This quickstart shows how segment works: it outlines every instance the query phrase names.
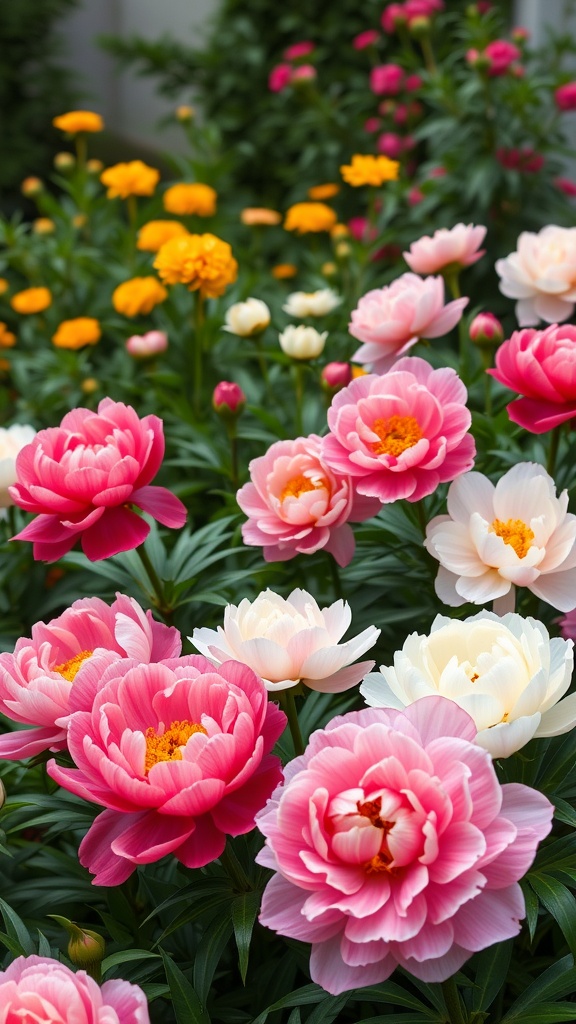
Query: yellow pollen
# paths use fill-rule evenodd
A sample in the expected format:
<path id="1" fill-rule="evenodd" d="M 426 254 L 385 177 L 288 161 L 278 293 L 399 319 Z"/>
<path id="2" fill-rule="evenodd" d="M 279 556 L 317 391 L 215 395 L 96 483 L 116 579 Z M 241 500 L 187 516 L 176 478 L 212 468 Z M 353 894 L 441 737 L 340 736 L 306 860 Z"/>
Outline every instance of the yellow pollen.
<path id="1" fill-rule="evenodd" d="M 525 522 L 519 519 L 509 519 L 506 521 L 495 519 L 491 524 L 489 529 L 503 539 L 504 543 L 508 544 L 513 547 L 519 558 L 525 557 L 535 537 L 534 532 L 529 528 Z"/>
<path id="2" fill-rule="evenodd" d="M 92 656 L 93 651 L 88 650 L 84 650 L 60 665 L 53 666 L 52 671 L 57 672 L 69 682 L 73 682 L 84 661 Z"/>
<path id="3" fill-rule="evenodd" d="M 387 454 L 396 457 L 409 448 L 415 445 L 423 436 L 418 423 L 414 417 L 393 415 L 388 419 L 377 419 L 372 425 L 372 430 L 381 440 L 370 445 L 375 454 Z"/>
<path id="4" fill-rule="evenodd" d="M 145 771 L 147 775 L 151 767 L 160 762 L 178 760 L 182 760 L 182 752 L 181 748 L 185 746 L 189 738 L 195 733 L 202 733 L 207 735 L 207 730 L 200 724 L 187 721 L 173 721 L 170 726 L 160 737 L 156 733 L 154 727 L 149 727 L 145 732 L 146 742 Z"/>
<path id="5" fill-rule="evenodd" d="M 280 495 L 280 499 L 282 503 L 287 497 L 298 497 L 303 493 L 323 487 L 326 481 L 322 480 L 315 482 L 302 474 L 291 479 L 283 489 Z"/>
<path id="6" fill-rule="evenodd" d="M 395 870 L 390 867 L 392 859 L 390 855 L 385 850 L 381 850 L 378 854 L 371 858 L 372 859 L 363 866 L 367 874 L 380 873 L 384 872 L 391 873 Z"/>

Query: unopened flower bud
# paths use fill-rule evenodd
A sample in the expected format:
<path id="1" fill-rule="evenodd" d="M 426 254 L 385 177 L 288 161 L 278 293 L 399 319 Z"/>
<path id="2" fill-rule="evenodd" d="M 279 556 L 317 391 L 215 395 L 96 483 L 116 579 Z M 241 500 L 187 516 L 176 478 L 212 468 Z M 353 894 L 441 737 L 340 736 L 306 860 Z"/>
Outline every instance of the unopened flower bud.
<path id="1" fill-rule="evenodd" d="M 99 381 L 95 378 L 91 377 L 89 378 L 85 378 L 81 383 L 81 389 L 83 393 L 88 395 L 93 393 L 100 387 Z"/>
<path id="2" fill-rule="evenodd" d="M 326 277 L 331 277 L 335 276 L 338 272 L 337 265 L 333 262 L 329 262 L 322 263 L 321 271 L 322 275 Z"/>
<path id="3" fill-rule="evenodd" d="M 409 20 L 408 27 L 410 33 L 414 38 L 421 39 L 429 35 L 431 26 L 430 19 L 424 15 L 420 15 Z"/>
<path id="4" fill-rule="evenodd" d="M 351 247 L 347 242 L 341 241 L 336 245 L 335 250 L 336 255 L 340 258 L 346 258 L 350 255 L 351 251 Z"/>
<path id="5" fill-rule="evenodd" d="M 234 419 L 240 415 L 244 408 L 246 403 L 246 397 L 242 389 L 237 383 L 233 382 L 222 381 L 216 385 L 213 393 L 212 404 L 215 412 L 225 420 L 229 420 Z"/>
<path id="6" fill-rule="evenodd" d="M 291 80 L 291 84 L 296 85 L 308 82 L 315 81 L 317 74 L 315 67 L 310 64 L 304 64 L 295 68 L 292 73 Z"/>
<path id="7" fill-rule="evenodd" d="M 249 297 L 246 301 L 235 303 L 226 312 L 223 329 L 240 337 L 252 337 L 263 332 L 269 324 L 271 316 L 268 306 L 261 300 Z"/>
<path id="8" fill-rule="evenodd" d="M 324 348 L 328 332 L 318 332 L 315 328 L 302 325 L 288 325 L 284 331 L 279 335 L 280 346 L 285 353 L 294 359 L 307 360 L 315 358 L 321 354 Z"/>
<path id="9" fill-rule="evenodd" d="M 75 156 L 71 153 L 62 151 L 55 154 L 53 163 L 56 169 L 60 171 L 67 171 L 73 168 L 76 162 Z"/>
<path id="10" fill-rule="evenodd" d="M 168 348 L 168 339 L 166 333 L 161 331 L 151 331 L 141 336 L 135 335 L 127 339 L 125 346 L 129 354 L 136 359 L 147 359 L 163 352 Z"/>
<path id="11" fill-rule="evenodd" d="M 44 185 L 42 181 L 37 177 L 31 176 L 24 179 L 21 184 L 21 191 L 24 196 L 29 197 L 36 195 L 43 191 Z"/>
<path id="12" fill-rule="evenodd" d="M 498 319 L 490 312 L 485 312 L 477 315 L 470 324 L 469 331 L 469 336 L 472 341 L 480 347 L 497 347 L 504 341 L 504 333 L 502 325 Z"/>
<path id="13" fill-rule="evenodd" d="M 87 161 L 86 166 L 86 170 L 90 173 L 95 175 L 99 174 L 103 171 L 104 167 L 103 161 L 96 158 L 92 158 Z"/>
<path id="14" fill-rule="evenodd" d="M 32 226 L 34 233 L 44 235 L 54 233 L 56 226 L 52 219 L 45 217 L 34 219 Z"/>
<path id="15" fill-rule="evenodd" d="M 179 105 L 176 109 L 175 114 L 176 118 L 179 122 L 184 123 L 189 122 L 193 120 L 195 115 L 195 111 L 193 107 L 189 105 Z"/>
<path id="16" fill-rule="evenodd" d="M 80 228 L 84 227 L 87 222 L 87 215 L 80 213 L 82 214 L 77 214 L 72 217 L 72 225 L 76 228 Z"/>
<path id="17" fill-rule="evenodd" d="M 75 966 L 85 970 L 87 974 L 99 982 L 101 975 L 101 964 L 105 954 L 105 941 L 101 935 L 94 931 L 81 928 L 73 922 L 62 916 L 52 914 L 48 915 L 55 920 L 66 930 L 70 937 L 67 949 L 68 957 Z"/>
<path id="18" fill-rule="evenodd" d="M 331 395 L 333 395 L 351 382 L 352 378 L 352 368 L 349 363 L 339 362 L 331 362 L 324 367 L 321 374 L 321 381 L 323 389 Z"/>

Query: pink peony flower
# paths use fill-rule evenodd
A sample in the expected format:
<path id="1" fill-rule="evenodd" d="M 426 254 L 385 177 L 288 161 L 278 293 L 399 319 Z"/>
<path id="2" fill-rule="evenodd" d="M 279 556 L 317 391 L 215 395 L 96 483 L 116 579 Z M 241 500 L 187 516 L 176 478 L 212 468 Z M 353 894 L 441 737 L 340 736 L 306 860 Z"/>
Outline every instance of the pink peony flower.
<path id="1" fill-rule="evenodd" d="M 362 50 L 368 47 L 373 46 L 378 42 L 380 35 L 377 30 L 367 30 L 354 37 L 352 44 L 356 50 Z"/>
<path id="2" fill-rule="evenodd" d="M 397 159 L 402 153 L 404 149 L 404 141 L 402 137 L 396 133 L 392 132 L 385 132 L 380 135 L 377 141 L 377 149 L 379 153 L 382 153 L 392 159 Z"/>
<path id="3" fill-rule="evenodd" d="M 352 368 L 349 363 L 341 362 L 331 362 L 324 367 L 321 374 L 321 378 L 323 385 L 329 390 L 338 390 L 348 385 L 352 379 Z"/>
<path id="4" fill-rule="evenodd" d="M 381 24 L 385 31 L 390 34 L 394 33 L 398 27 L 403 26 L 407 24 L 407 16 L 403 4 L 399 3 L 392 3 L 386 7 L 381 17 Z"/>
<path id="5" fill-rule="evenodd" d="M 508 297 L 517 299 L 516 316 L 521 327 L 534 325 L 543 320 L 548 323 L 556 323 L 568 319 L 574 312 L 576 297 L 576 228 L 565 228 L 550 224 L 536 233 L 524 232 L 519 236 L 517 251 L 496 262 L 495 266 L 500 279 L 500 291 Z"/>
<path id="6" fill-rule="evenodd" d="M 291 78 L 291 83 L 296 84 L 300 82 L 307 82 L 315 80 L 317 76 L 316 68 L 310 64 L 304 64 L 294 68 Z"/>
<path id="7" fill-rule="evenodd" d="M 398 65 L 394 64 L 378 65 L 372 69 L 370 75 L 370 87 L 373 93 L 377 95 L 385 95 L 392 96 L 397 94 L 401 88 L 405 73 L 403 69 Z"/>
<path id="8" fill-rule="evenodd" d="M 401 711 L 371 708 L 337 717 L 312 736 L 306 752 L 286 766 L 284 782 L 257 817 L 257 825 L 267 840 L 256 861 L 277 872 L 265 889 L 259 921 L 280 934 L 312 943 L 311 979 L 333 995 L 350 989 L 384 982 L 398 965 L 425 982 L 441 982 L 454 974 L 473 953 L 518 934 L 526 905 L 518 882 L 533 862 L 538 844 L 549 832 L 554 808 L 544 795 L 519 783 L 500 785 L 489 754 L 474 743 L 476 728 L 468 713 L 441 696 L 428 696 Z"/>
<path id="9" fill-rule="evenodd" d="M 543 433 L 576 416 L 576 327 L 569 325 L 552 325 L 542 331 L 527 329 L 515 332 L 501 346 L 496 353 L 496 368 L 486 371 L 505 386 L 523 396 L 510 403 L 507 408 L 511 420 L 533 433 Z"/>
<path id="10" fill-rule="evenodd" d="M 141 336 L 135 335 L 127 339 L 125 346 L 129 354 L 137 359 L 146 359 L 162 353 L 168 348 L 168 339 L 166 333 L 161 331 L 151 331 Z"/>
<path id="11" fill-rule="evenodd" d="M 189 656 L 160 664 L 143 665 L 128 661 L 116 662 L 105 671 L 91 711 L 76 711 L 69 724 L 68 746 L 77 768 L 66 768 L 49 761 L 47 773 L 67 790 L 107 808 L 95 820 L 79 847 L 79 861 L 95 875 L 94 884 L 110 886 L 122 883 L 139 864 L 153 863 L 171 852 L 188 867 L 201 867 L 222 855 L 228 835 L 241 835 L 254 828 L 254 817 L 281 778 L 280 759 L 269 753 L 285 726 L 286 717 L 268 698 L 263 682 L 246 666 L 231 661 L 217 668 L 201 656 Z"/>
<path id="12" fill-rule="evenodd" d="M 488 75 L 492 77 L 497 77 L 506 74 L 512 64 L 522 56 L 521 52 L 517 46 L 506 40 L 495 40 L 487 45 L 483 52 L 485 57 L 489 59 L 488 71 Z"/>
<path id="13" fill-rule="evenodd" d="M 565 84 L 557 88 L 554 94 L 554 98 L 557 106 L 561 111 L 571 111 L 576 109 L 576 80 Z"/>
<path id="14" fill-rule="evenodd" d="M 182 502 L 164 487 L 149 485 L 160 468 L 164 453 L 163 422 L 153 414 L 140 419 L 131 406 L 105 398 L 99 404 L 97 412 L 80 407 L 65 415 L 59 427 L 44 429 L 19 454 L 16 461 L 18 482 L 8 490 L 15 503 L 23 509 L 37 514 L 37 518 L 12 539 L 33 541 L 34 559 L 55 561 L 67 553 L 79 539 L 85 554 L 92 562 L 139 546 L 149 534 L 150 526 L 129 507 L 133 504 L 166 526 L 176 528 L 183 526 L 187 512 Z"/>
<path id="15" fill-rule="evenodd" d="M 265 561 L 285 561 L 299 554 L 308 554 L 323 549 L 329 552 L 341 566 L 347 565 L 354 555 L 355 543 L 350 521 L 363 521 L 379 512 L 379 503 L 356 496 L 350 477 L 333 472 L 321 459 L 321 437 L 312 435 L 273 443 L 265 455 L 250 461 L 249 468 L 251 479 L 237 493 L 238 505 L 249 518 L 242 528 L 244 544 L 263 547 Z"/>
<path id="16" fill-rule="evenodd" d="M 122 658 L 134 658 L 144 663 L 179 657 L 181 650 L 181 639 L 177 630 L 155 621 L 150 611 L 145 612 L 133 598 L 118 594 L 111 607 L 97 597 L 78 599 L 61 615 L 47 623 L 37 622 L 32 628 L 32 637 L 18 639 L 13 653 L 0 653 L 0 712 L 10 720 L 34 727 L 0 735 L 0 759 L 17 759 L 33 756 L 48 749 L 55 751 L 66 747 L 66 727 L 69 713 L 81 706 L 86 711 L 91 707 L 87 690 L 97 691 L 100 677 L 107 666 Z"/>
<path id="17" fill-rule="evenodd" d="M 433 274 L 447 270 L 460 270 L 475 263 L 484 255 L 485 251 L 479 248 L 484 239 L 487 229 L 483 226 L 465 225 L 460 223 L 449 229 L 438 229 L 432 237 L 424 236 L 411 244 L 409 251 L 402 254 L 412 271 L 418 274 Z"/>
<path id="18" fill-rule="evenodd" d="M 404 8 L 408 21 L 408 27 L 411 27 L 413 23 L 416 19 L 430 19 L 437 13 L 444 9 L 444 4 L 443 0 L 405 0 Z"/>
<path id="19" fill-rule="evenodd" d="M 243 599 L 238 606 L 227 605 L 224 615 L 224 626 L 214 630 L 207 628 L 195 629 L 190 640 L 199 651 L 219 665 L 231 658 L 248 666 L 262 678 L 267 690 L 273 692 L 290 688 L 300 683 L 315 691 L 335 693 L 345 691 L 358 684 L 374 665 L 374 661 L 350 664 L 376 644 L 380 631 L 372 625 L 345 643 L 339 643 L 351 624 L 350 605 L 340 600 L 322 610 L 308 592 L 296 588 L 286 600 L 271 590 L 263 591 L 253 602 Z"/>
<path id="20" fill-rule="evenodd" d="M 234 417 L 238 416 L 243 410 L 246 402 L 246 397 L 240 385 L 234 382 L 221 381 L 216 386 L 213 393 L 212 404 L 215 411 L 226 418 L 231 415 Z"/>
<path id="21" fill-rule="evenodd" d="M 107 980 L 101 987 L 83 970 L 75 972 L 57 960 L 32 955 L 27 957 L 19 957 L 0 973 L 0 1019 L 3 1024 L 22 1024 L 29 1021 L 35 1024 L 133 1024 L 150 1024 L 147 999 L 141 987 L 123 980 Z"/>
<path id="22" fill-rule="evenodd" d="M 268 89 L 273 92 L 278 92 L 282 91 L 290 84 L 293 72 L 292 66 L 288 64 L 282 63 L 272 68 L 268 78 Z"/>
<path id="23" fill-rule="evenodd" d="M 335 396 L 328 412 L 329 434 L 322 439 L 322 457 L 334 471 L 351 475 L 359 493 L 378 498 L 383 504 L 403 498 L 414 502 L 436 490 L 439 483 L 453 479 L 471 468 L 475 454 L 474 438 L 468 432 L 472 417 L 465 405 L 467 390 L 451 368 L 432 369 L 426 361 L 418 358 L 406 358 L 399 361 L 392 370 L 382 376 L 370 375 L 358 378 Z"/>
<path id="24" fill-rule="evenodd" d="M 398 357 L 403 355 L 421 338 L 436 338 L 449 332 L 459 321 L 469 299 L 461 298 L 444 305 L 444 282 L 442 277 L 430 277 L 425 280 L 412 273 L 406 273 L 397 278 L 391 285 L 369 291 L 360 300 L 356 309 L 352 311 L 349 333 L 364 343 L 351 358 L 356 361 L 372 364 L 374 373 L 382 373 L 389 369 Z"/>
<path id="25" fill-rule="evenodd" d="M 407 76 L 404 83 L 404 87 L 407 92 L 412 92 L 420 90 L 423 84 L 423 81 L 420 75 L 416 74 L 414 74 Z"/>
<path id="26" fill-rule="evenodd" d="M 376 132 L 380 129 L 381 123 L 380 119 L 377 117 L 369 117 L 364 123 L 364 132 L 371 134 Z"/>
<path id="27" fill-rule="evenodd" d="M 568 197 L 576 197 L 576 182 L 573 181 L 564 177 L 558 177 L 554 179 L 554 185 Z"/>
<path id="28" fill-rule="evenodd" d="M 315 49 L 315 44 L 310 41 L 301 41 L 286 48 L 283 53 L 284 59 L 288 61 L 298 60 L 298 59 L 308 55 Z"/>

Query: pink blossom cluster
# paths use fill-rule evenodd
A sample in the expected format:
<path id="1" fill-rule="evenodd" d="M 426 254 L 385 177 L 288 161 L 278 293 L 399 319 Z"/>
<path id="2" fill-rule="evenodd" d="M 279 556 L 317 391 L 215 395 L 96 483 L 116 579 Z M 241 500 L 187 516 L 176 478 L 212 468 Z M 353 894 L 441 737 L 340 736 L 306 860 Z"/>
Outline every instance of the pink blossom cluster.
<path id="1" fill-rule="evenodd" d="M 373 67 L 370 73 L 370 88 L 375 95 L 386 97 L 380 104 L 378 110 L 380 117 L 367 118 L 364 129 L 369 133 L 378 132 L 383 125 L 381 118 L 391 118 L 396 127 L 409 128 L 417 122 L 423 113 L 422 105 L 417 100 L 409 100 L 408 94 L 418 91 L 423 83 L 421 77 L 416 74 L 407 74 L 400 65 L 390 63 Z M 408 152 L 416 146 L 415 140 L 411 134 L 402 135 L 395 131 L 386 130 L 380 134 L 377 143 L 377 151 L 393 159 L 397 159 L 404 153 Z M 397 102 L 399 95 L 404 93 L 404 100 Z"/>
<path id="2" fill-rule="evenodd" d="M 405 0 L 405 3 L 391 3 L 384 10 L 381 20 L 382 26 L 387 34 L 392 34 L 402 27 L 411 27 L 416 19 L 425 18 L 431 19 L 438 13 L 444 10 L 444 0 Z"/>
<path id="3" fill-rule="evenodd" d="M 511 148 L 499 147 L 496 151 L 496 157 L 500 164 L 506 169 L 515 170 L 521 173 L 538 173 L 543 167 L 545 160 L 542 154 L 538 154 L 532 147 L 526 146 L 521 148 Z"/>
<path id="4" fill-rule="evenodd" d="M 313 81 L 316 77 L 316 69 L 312 64 L 300 62 L 315 50 L 315 44 L 310 41 L 301 41 L 287 47 L 283 53 L 283 61 L 271 69 L 268 79 L 269 90 L 273 92 L 280 92 L 290 85 L 306 81 Z"/>
<path id="5" fill-rule="evenodd" d="M 467 63 L 486 71 L 490 77 L 501 77 L 509 72 L 518 76 L 523 73 L 522 67 L 517 63 L 522 55 L 520 49 L 512 42 L 502 39 L 491 41 L 483 50 L 469 49 L 466 55 Z"/>

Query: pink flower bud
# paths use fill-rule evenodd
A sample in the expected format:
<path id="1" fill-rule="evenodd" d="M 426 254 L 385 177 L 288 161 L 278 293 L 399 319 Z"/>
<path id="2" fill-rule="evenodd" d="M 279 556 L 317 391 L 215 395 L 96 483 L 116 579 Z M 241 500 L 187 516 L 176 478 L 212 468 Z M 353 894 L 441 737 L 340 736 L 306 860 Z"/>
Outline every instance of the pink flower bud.
<path id="1" fill-rule="evenodd" d="M 315 44 L 310 41 L 301 41 L 290 46 L 284 50 L 283 55 L 284 59 L 289 61 L 296 60 L 309 54 L 315 49 Z"/>
<path id="2" fill-rule="evenodd" d="M 246 401 L 246 397 L 241 387 L 237 384 L 233 382 L 221 381 L 215 388 L 213 393 L 212 404 L 215 411 L 224 418 L 236 417 L 243 411 Z"/>
<path id="3" fill-rule="evenodd" d="M 511 33 L 512 39 L 516 42 L 520 44 L 529 40 L 531 36 L 530 31 L 526 28 L 522 26 L 518 26 L 513 29 Z"/>
<path id="4" fill-rule="evenodd" d="M 479 14 L 483 15 L 489 12 L 493 7 L 493 3 L 489 0 L 478 0 L 476 6 Z"/>
<path id="5" fill-rule="evenodd" d="M 125 346 L 130 355 L 137 359 L 146 359 L 154 356 L 166 351 L 168 344 L 168 339 L 165 332 L 157 331 L 151 331 L 141 336 L 135 335 L 127 339 Z"/>
<path id="6" fill-rule="evenodd" d="M 292 66 L 288 64 L 280 64 L 271 69 L 269 76 L 268 81 L 269 90 L 273 92 L 279 92 L 284 90 L 290 83 L 293 72 Z"/>
<path id="7" fill-rule="evenodd" d="M 408 121 L 409 115 L 409 107 L 405 104 L 399 103 L 396 108 L 394 112 L 393 117 L 394 122 L 398 125 L 404 125 Z"/>
<path id="8" fill-rule="evenodd" d="M 385 64 L 373 68 L 370 75 L 370 89 L 377 95 L 387 95 L 391 96 L 395 95 L 399 92 L 403 82 L 404 76 L 404 71 L 399 65 L 393 64 Z"/>
<path id="9" fill-rule="evenodd" d="M 317 76 L 316 68 L 310 64 L 302 64 L 293 70 L 291 78 L 291 84 L 297 84 L 303 82 L 307 82 L 315 80 Z"/>
<path id="10" fill-rule="evenodd" d="M 352 217 L 347 223 L 352 238 L 367 245 L 374 241 L 378 235 L 377 229 L 372 225 L 370 225 L 367 219 L 363 217 Z"/>
<path id="11" fill-rule="evenodd" d="M 331 362 L 324 367 L 321 374 L 321 380 L 323 388 L 331 393 L 335 393 L 342 388 L 348 385 L 352 379 L 352 368 L 349 363 L 339 362 Z"/>
<path id="12" fill-rule="evenodd" d="M 484 56 L 489 59 L 488 72 L 489 76 L 494 77 L 498 77 L 506 74 L 512 64 L 522 56 L 521 51 L 512 43 L 506 40 L 495 40 L 487 45 L 484 51 Z"/>
<path id="13" fill-rule="evenodd" d="M 419 90 L 423 86 L 423 81 L 421 77 L 417 74 L 414 74 L 407 76 L 404 83 L 404 87 L 407 92 L 414 92 Z"/>
<path id="14" fill-rule="evenodd" d="M 360 50 L 364 49 L 377 43 L 380 37 L 378 30 L 367 30 L 357 35 L 352 41 L 352 44 L 355 49 Z"/>
<path id="15" fill-rule="evenodd" d="M 576 182 L 574 182 L 569 179 L 561 177 L 557 177 L 554 181 L 554 185 L 567 196 L 572 197 L 576 197 Z"/>
<path id="16" fill-rule="evenodd" d="M 502 325 L 498 319 L 490 312 L 484 312 L 477 315 L 470 324 L 469 331 L 469 337 L 473 342 L 481 347 L 488 346 L 495 347 L 501 344 L 504 339 L 504 333 Z"/>
<path id="17" fill-rule="evenodd" d="M 404 148 L 403 138 L 396 133 L 386 132 L 379 136 L 377 143 L 378 152 L 383 154 L 392 159 L 397 159 L 401 154 Z"/>
<path id="18" fill-rule="evenodd" d="M 424 200 L 425 196 L 423 192 L 417 187 L 413 187 L 413 188 L 409 190 L 407 198 L 410 206 L 414 206 L 417 205 Z"/>
<path id="19" fill-rule="evenodd" d="M 554 92 L 554 99 L 559 110 L 564 111 L 568 111 L 576 109 L 576 81 L 572 81 L 561 86 Z"/>
<path id="20" fill-rule="evenodd" d="M 432 168 L 429 173 L 429 178 L 441 178 L 446 176 L 447 172 L 445 167 L 441 165 Z"/>
<path id="21" fill-rule="evenodd" d="M 371 117 L 366 120 L 364 124 L 364 128 L 365 132 L 369 133 L 373 133 L 379 130 L 381 125 L 380 119 L 376 117 Z"/>
<path id="22" fill-rule="evenodd" d="M 382 26 L 386 32 L 392 34 L 400 27 L 406 25 L 407 21 L 407 14 L 402 4 L 398 3 L 391 3 L 384 11 L 382 15 L 381 22 Z"/>

